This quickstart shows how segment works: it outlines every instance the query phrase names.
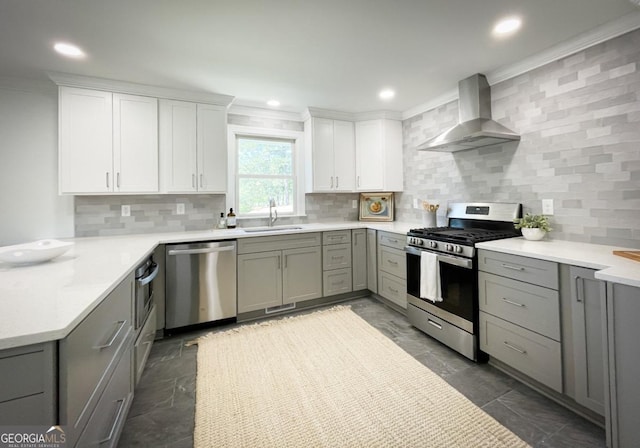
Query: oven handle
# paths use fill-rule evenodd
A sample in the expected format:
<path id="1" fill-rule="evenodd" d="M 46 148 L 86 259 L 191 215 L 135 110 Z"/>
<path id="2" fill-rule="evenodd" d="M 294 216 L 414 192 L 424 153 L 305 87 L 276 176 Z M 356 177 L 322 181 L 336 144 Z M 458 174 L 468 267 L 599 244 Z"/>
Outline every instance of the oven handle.
<path id="1" fill-rule="evenodd" d="M 139 286 L 143 286 L 149 283 L 153 280 L 155 279 L 158 274 L 159 270 L 159 266 L 156 262 L 152 262 L 151 266 L 153 269 L 149 275 L 137 279 Z"/>
<path id="2" fill-rule="evenodd" d="M 405 246 L 405 252 L 412 255 L 420 256 L 423 251 L 437 254 L 438 260 L 440 262 L 460 267 L 467 269 L 472 269 L 473 265 L 473 260 L 467 259 L 440 254 L 435 252 L 418 249 L 411 246 Z"/>

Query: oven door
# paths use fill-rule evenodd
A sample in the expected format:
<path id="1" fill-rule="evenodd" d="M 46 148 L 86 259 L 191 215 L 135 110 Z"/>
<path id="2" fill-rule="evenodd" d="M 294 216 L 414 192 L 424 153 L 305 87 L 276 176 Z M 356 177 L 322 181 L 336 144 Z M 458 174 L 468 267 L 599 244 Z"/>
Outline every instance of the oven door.
<path id="1" fill-rule="evenodd" d="M 407 245 L 405 249 L 407 264 L 407 293 L 416 298 L 465 320 L 473 325 L 477 298 L 477 275 L 473 265 L 473 260 L 430 251 L 429 252 L 437 253 L 439 262 L 441 289 L 443 301 L 435 303 L 429 300 L 420 298 L 421 264 L 421 250 Z"/>

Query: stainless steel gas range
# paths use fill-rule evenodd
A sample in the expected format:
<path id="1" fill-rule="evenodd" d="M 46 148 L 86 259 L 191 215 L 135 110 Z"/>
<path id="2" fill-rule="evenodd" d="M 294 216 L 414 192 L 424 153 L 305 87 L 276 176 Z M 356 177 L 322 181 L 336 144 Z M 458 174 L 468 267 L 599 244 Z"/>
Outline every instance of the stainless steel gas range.
<path id="1" fill-rule="evenodd" d="M 408 232 L 406 250 L 407 268 L 407 317 L 412 325 L 474 361 L 486 361 L 486 355 L 478 349 L 478 284 L 476 243 L 484 241 L 515 237 L 521 235 L 514 227 L 514 219 L 522 217 L 522 205 L 515 203 L 454 203 L 449 205 L 447 227 L 413 229 Z"/>

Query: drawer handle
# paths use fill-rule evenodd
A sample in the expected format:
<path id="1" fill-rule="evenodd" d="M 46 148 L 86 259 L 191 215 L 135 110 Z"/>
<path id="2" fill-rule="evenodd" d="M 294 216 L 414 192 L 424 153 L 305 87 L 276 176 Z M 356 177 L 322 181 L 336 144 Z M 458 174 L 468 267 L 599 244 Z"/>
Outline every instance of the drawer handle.
<path id="1" fill-rule="evenodd" d="M 121 417 L 122 412 L 123 412 L 125 401 L 125 399 L 120 399 L 116 401 L 119 405 L 118 409 L 116 413 L 115 418 L 110 431 L 108 435 L 105 439 L 100 440 L 98 443 L 101 444 L 105 443 L 111 440 L 115 434 L 116 428 Z"/>
<path id="2" fill-rule="evenodd" d="M 330 258 L 335 259 L 342 259 L 345 257 L 343 256 L 333 256 Z"/>
<path id="3" fill-rule="evenodd" d="M 389 291 L 393 292 L 393 293 L 397 294 L 400 292 L 396 289 L 394 289 L 390 287 L 388 287 Z"/>
<path id="4" fill-rule="evenodd" d="M 391 260 L 387 260 L 388 263 L 394 265 L 398 265 L 398 262 L 396 261 Z"/>
<path id="5" fill-rule="evenodd" d="M 514 270 L 520 271 L 524 271 L 525 268 L 520 266 L 514 266 L 502 263 L 504 264 L 500 265 L 504 268 Z"/>
<path id="6" fill-rule="evenodd" d="M 388 241 L 393 243 L 397 243 L 396 244 L 400 242 L 396 239 L 394 239 L 388 238 Z"/>
<path id="7" fill-rule="evenodd" d="M 432 319 L 428 319 L 428 323 L 433 326 L 440 330 L 442 330 L 443 329 L 442 325 L 436 322 L 431 320 Z"/>
<path id="8" fill-rule="evenodd" d="M 121 331 L 124 327 L 127 321 L 125 320 L 123 321 L 118 321 L 119 326 L 118 327 L 106 343 L 102 345 L 94 346 L 94 349 L 97 349 L 102 350 L 102 349 L 110 347 L 115 341 L 117 337 Z"/>
<path id="9" fill-rule="evenodd" d="M 332 284 L 333 286 L 338 285 L 344 284 L 345 282 L 343 279 L 342 281 L 336 282 L 332 282 Z"/>
<path id="10" fill-rule="evenodd" d="M 509 342 L 505 341 L 504 340 L 504 344 L 509 348 L 521 354 L 525 354 L 527 353 L 526 350 L 524 350 L 510 344 Z"/>
<path id="11" fill-rule="evenodd" d="M 525 307 L 525 305 L 520 303 L 509 300 L 506 298 L 502 298 L 503 301 L 509 304 L 519 307 Z"/>

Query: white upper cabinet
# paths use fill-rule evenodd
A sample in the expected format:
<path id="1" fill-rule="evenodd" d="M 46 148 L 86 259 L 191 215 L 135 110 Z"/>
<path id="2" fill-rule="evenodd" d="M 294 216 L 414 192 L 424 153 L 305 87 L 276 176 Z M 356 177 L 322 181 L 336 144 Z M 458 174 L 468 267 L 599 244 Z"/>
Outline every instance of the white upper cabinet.
<path id="1" fill-rule="evenodd" d="M 221 106 L 198 104 L 197 109 L 197 135 L 198 191 L 203 192 L 225 193 L 227 189 L 227 175 L 228 171 L 227 156 L 227 121 L 226 108 Z"/>
<path id="2" fill-rule="evenodd" d="M 60 194 L 75 194 L 140 193 L 158 191 L 158 167 L 157 100 L 153 98 L 111 93 L 102 91 L 65 87 L 60 87 L 59 94 L 59 184 Z"/>
<path id="3" fill-rule="evenodd" d="M 305 123 L 305 130 L 307 134 L 307 141 L 308 167 L 307 192 L 318 192 L 355 191 L 355 137 L 354 126 L 353 122 L 313 117 Z"/>
<path id="4" fill-rule="evenodd" d="M 181 101 L 160 100 L 160 142 L 162 191 L 169 193 L 202 192 L 213 193 L 226 193 L 227 178 L 226 109 L 221 106 L 207 105 Z"/>
<path id="5" fill-rule="evenodd" d="M 115 177 L 115 183 L 114 192 L 157 192 L 159 187 L 158 172 L 158 103 L 156 98 L 119 94 L 113 94 L 113 154 Z"/>
<path id="6" fill-rule="evenodd" d="M 59 193 L 103 193 L 112 192 L 114 183 L 113 174 L 112 134 L 112 111 L 113 107 L 112 94 L 108 92 L 62 87 L 59 90 Z"/>
<path id="7" fill-rule="evenodd" d="M 396 120 L 380 119 L 357 122 L 355 126 L 356 158 L 356 191 L 403 191 L 402 153 L 402 135 L 401 122 Z"/>

